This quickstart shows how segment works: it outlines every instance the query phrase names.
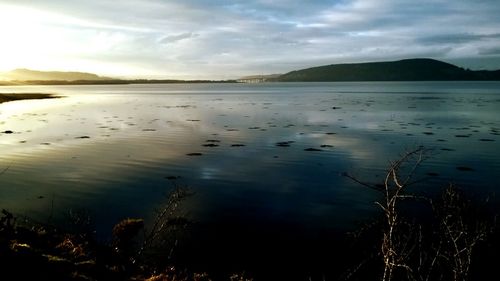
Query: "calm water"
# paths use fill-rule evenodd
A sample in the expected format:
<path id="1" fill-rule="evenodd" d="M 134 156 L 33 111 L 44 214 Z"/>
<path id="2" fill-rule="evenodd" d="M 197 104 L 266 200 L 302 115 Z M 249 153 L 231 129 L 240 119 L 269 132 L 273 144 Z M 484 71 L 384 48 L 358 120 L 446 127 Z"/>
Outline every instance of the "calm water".
<path id="1" fill-rule="evenodd" d="M 258 253 L 278 258 L 285 254 L 281 250 L 298 241 L 316 251 L 313 241 L 326 233 L 355 229 L 358 222 L 367 220 L 377 210 L 373 203 L 378 195 L 340 175 L 347 171 L 371 182 L 380 182 L 388 162 L 407 150 L 421 145 L 434 149 L 433 155 L 418 171 L 420 177 L 429 178 L 416 191 L 431 194 L 451 182 L 485 196 L 498 192 L 497 178 L 500 172 L 500 82 L 421 82 L 416 83 L 315 83 L 159 85 L 61 86 L 0 87 L 0 92 L 47 92 L 65 96 L 59 99 L 20 101 L 0 104 L 0 131 L 13 130 L 13 134 L 0 133 L 0 168 L 9 168 L 0 178 L 0 207 L 44 221 L 52 214 L 52 218 L 63 217 L 69 210 L 85 209 L 92 213 L 99 235 L 106 238 L 112 225 L 124 217 L 143 217 L 150 220 L 152 213 L 164 200 L 173 185 L 164 177 L 179 176 L 178 182 L 190 186 L 195 194 L 183 203 L 180 212 L 195 223 L 195 249 L 204 249 L 202 244 L 216 244 L 238 264 L 244 251 L 254 258 Z M 461 171 L 456 167 L 469 167 L 471 171 Z M 288 142 L 289 146 L 278 146 L 279 142 Z M 305 151 L 314 147 L 322 151 Z M 306 259 L 302 254 L 294 259 Z M 192 152 L 202 156 L 188 156 Z"/>

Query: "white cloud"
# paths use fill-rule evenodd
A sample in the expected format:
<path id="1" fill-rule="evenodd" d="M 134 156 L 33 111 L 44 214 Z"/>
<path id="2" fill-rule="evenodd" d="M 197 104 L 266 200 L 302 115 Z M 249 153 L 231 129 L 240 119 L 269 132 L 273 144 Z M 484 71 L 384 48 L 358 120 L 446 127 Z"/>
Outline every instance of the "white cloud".
<path id="1" fill-rule="evenodd" d="M 149 0 L 101 1 L 93 0 L 74 2 L 59 0 L 34 1 L 20 0 L 6 5 L 0 0 L 0 34 L 4 43 L 0 47 L 0 58 L 4 68 L 25 67 L 43 69 L 69 69 L 95 72 L 106 75 L 152 75 L 156 77 L 187 78 L 234 78 L 246 74 L 284 72 L 299 68 L 322 64 L 428 56 L 439 59 L 469 62 L 486 56 L 493 58 L 500 56 L 495 48 L 500 42 L 497 35 L 500 28 L 500 6 L 493 0 L 474 1 L 460 0 L 455 1 L 433 0 L 413 1 L 405 0 L 303 1 L 291 0 L 269 1 L 265 0 L 255 1 Z M 499 68 L 498 60 L 492 59 L 488 68 Z"/>

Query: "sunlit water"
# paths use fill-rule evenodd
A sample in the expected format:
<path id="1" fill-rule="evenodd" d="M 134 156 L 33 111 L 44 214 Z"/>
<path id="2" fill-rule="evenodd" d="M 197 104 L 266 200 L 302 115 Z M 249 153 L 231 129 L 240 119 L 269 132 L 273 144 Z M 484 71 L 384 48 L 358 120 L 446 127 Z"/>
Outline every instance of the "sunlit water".
<path id="1" fill-rule="evenodd" d="M 107 237 L 113 224 L 127 217 L 143 217 L 150 221 L 154 210 L 160 206 L 173 185 L 166 177 L 180 177 L 176 182 L 190 187 L 195 194 L 182 203 L 180 212 L 199 227 L 195 240 L 217 245 L 238 260 L 239 247 L 250 254 L 272 252 L 269 248 L 258 248 L 262 239 L 281 241 L 301 241 L 307 244 L 325 232 L 353 230 L 359 222 L 368 220 L 377 210 L 373 203 L 378 194 L 341 175 L 345 171 L 369 182 L 380 183 L 389 162 L 405 151 L 422 145 L 433 150 L 430 158 L 417 170 L 418 177 L 428 179 L 413 190 L 428 195 L 451 183 L 486 197 L 498 191 L 497 179 L 500 172 L 500 82 L 421 82 L 416 83 L 311 83 L 144 85 L 0 87 L 0 92 L 47 92 L 65 96 L 59 99 L 19 101 L 0 104 L 0 132 L 14 131 L 0 134 L 0 169 L 7 169 L 0 177 L 0 207 L 44 221 L 61 219 L 71 210 L 87 210 L 93 217 L 99 236 Z M 306 151 L 310 147 L 321 151 Z"/>

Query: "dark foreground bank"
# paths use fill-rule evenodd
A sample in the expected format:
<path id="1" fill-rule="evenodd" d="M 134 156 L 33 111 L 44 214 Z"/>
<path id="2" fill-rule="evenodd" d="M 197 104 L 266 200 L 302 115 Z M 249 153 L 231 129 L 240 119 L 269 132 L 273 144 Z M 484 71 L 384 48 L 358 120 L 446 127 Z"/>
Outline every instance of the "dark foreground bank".
<path id="1" fill-rule="evenodd" d="M 125 219 L 113 227 L 111 241 L 97 241 L 90 223 L 82 217 L 74 218 L 71 228 L 62 228 L 34 222 L 3 210 L 0 219 L 0 279 L 5 280 L 229 280 L 454 280 L 496 280 L 498 273 L 495 265 L 500 259 L 500 233 L 496 223 L 496 217 L 485 204 L 473 202 L 457 189 L 449 188 L 434 200 L 430 209 L 423 208 L 428 202 L 414 202 L 396 209 L 397 219 L 384 209 L 383 215 L 369 221 L 357 231 L 349 233 L 326 234 L 317 238 L 316 243 L 302 244 L 300 239 L 279 240 L 279 232 L 285 232 L 287 228 L 279 230 L 271 225 L 269 229 L 244 234 L 244 225 L 216 225 L 210 233 L 216 237 L 207 236 L 204 241 L 191 241 L 189 222 L 181 218 L 171 216 L 172 212 L 167 209 L 162 218 L 145 232 L 143 219 Z M 230 256 L 224 257 L 224 249 L 218 249 L 217 243 L 208 244 L 219 239 L 231 240 L 240 251 L 249 253 L 245 264 L 236 264 Z M 253 253 L 250 248 L 263 245 L 294 257 L 299 253 L 307 257 L 301 261 L 270 256 L 266 253 Z M 197 249 L 199 254 L 187 257 L 182 250 L 187 248 L 190 253 Z M 240 231 L 241 237 L 230 236 Z M 415 209 L 422 211 L 423 215 L 414 213 Z"/>
<path id="2" fill-rule="evenodd" d="M 56 96 L 52 94 L 36 93 L 14 93 L 16 94 L 10 93 L 0 93 L 0 103 L 12 101 L 30 99 L 39 99 L 56 98 Z"/>

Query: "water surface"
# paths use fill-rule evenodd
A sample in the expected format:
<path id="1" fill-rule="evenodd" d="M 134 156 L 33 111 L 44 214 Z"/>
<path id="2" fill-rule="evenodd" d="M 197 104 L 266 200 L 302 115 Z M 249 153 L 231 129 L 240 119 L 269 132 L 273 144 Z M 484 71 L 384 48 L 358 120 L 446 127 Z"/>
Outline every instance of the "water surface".
<path id="1" fill-rule="evenodd" d="M 370 218 L 377 210 L 372 202 L 378 198 L 374 191 L 364 188 L 341 175 L 347 171 L 369 182 L 381 182 L 389 160 L 396 159 L 405 151 L 422 145 L 434 149 L 432 156 L 418 169 L 418 177 L 429 178 L 414 191 L 430 194 L 451 183 L 481 195 L 489 195 L 499 190 L 496 177 L 500 172 L 500 82 L 379 82 L 375 83 L 309 83 L 229 84 L 55 86 L 0 87 L 0 92 L 46 92 L 65 96 L 60 99 L 18 101 L 0 104 L 0 132 L 12 130 L 12 134 L 0 133 L 0 168 L 9 168 L 0 177 L 0 207 L 44 221 L 63 217 L 69 210 L 84 209 L 92 213 L 99 235 L 106 238 L 113 224 L 126 217 L 143 217 L 150 220 L 154 211 L 164 200 L 164 195 L 173 188 L 167 177 L 180 177 L 177 182 L 189 186 L 195 194 L 182 204 L 181 213 L 197 224 L 196 240 L 208 244 L 216 243 L 237 261 L 246 259 L 238 255 L 245 251 L 252 257 L 264 252 L 278 258 L 287 253 L 281 250 L 298 241 L 313 253 L 321 251 L 320 246 L 307 247 L 325 233 L 353 230 L 361 222 Z M 268 247 L 277 241 L 284 241 L 276 250 Z M 196 251 L 204 247 L 196 244 Z"/>

